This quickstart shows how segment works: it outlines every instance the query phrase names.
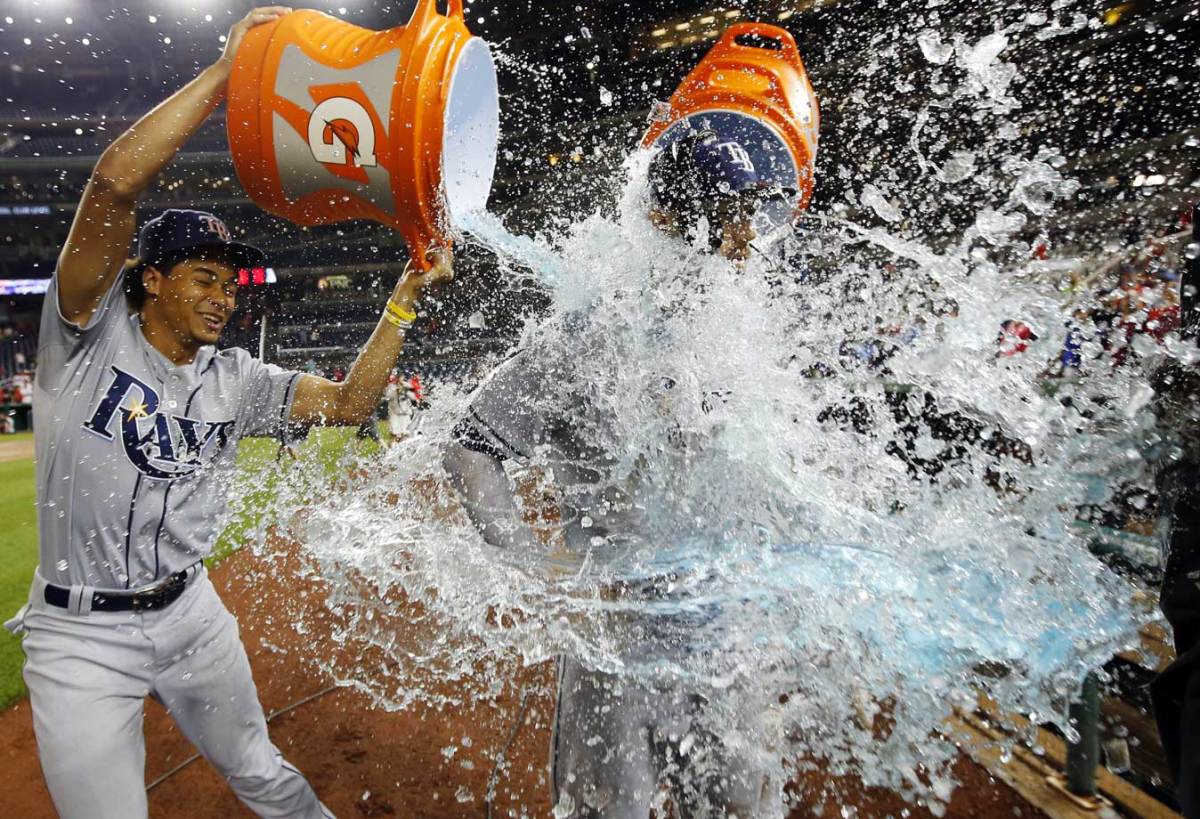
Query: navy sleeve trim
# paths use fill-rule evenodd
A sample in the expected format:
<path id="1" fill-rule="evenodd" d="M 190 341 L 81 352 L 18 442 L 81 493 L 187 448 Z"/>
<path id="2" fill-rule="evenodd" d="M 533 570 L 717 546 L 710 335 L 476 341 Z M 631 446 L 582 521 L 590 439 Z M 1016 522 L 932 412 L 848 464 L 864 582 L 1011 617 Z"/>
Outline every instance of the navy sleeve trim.
<path id="1" fill-rule="evenodd" d="M 468 450 L 486 455 L 498 461 L 504 461 L 510 458 L 509 454 L 494 444 L 474 426 L 470 419 L 463 418 L 452 430 L 452 436 L 455 441 Z"/>
<path id="2" fill-rule="evenodd" d="M 295 390 L 298 380 L 302 373 L 296 371 L 289 380 L 285 388 L 283 401 L 280 410 L 278 433 L 279 440 L 284 443 L 288 442 L 289 437 L 288 433 L 290 417 L 290 409 L 293 403 Z"/>
<path id="3" fill-rule="evenodd" d="M 499 444 L 520 458 L 527 459 L 527 455 L 508 441 L 491 425 L 478 414 L 474 407 L 470 407 L 469 411 L 471 418 L 485 430 L 492 435 Z"/>

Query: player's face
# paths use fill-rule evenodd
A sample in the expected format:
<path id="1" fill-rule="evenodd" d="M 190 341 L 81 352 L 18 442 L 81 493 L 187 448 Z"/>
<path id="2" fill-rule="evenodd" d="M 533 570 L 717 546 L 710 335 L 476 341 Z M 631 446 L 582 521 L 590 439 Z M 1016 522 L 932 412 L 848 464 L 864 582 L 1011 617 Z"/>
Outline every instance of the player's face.
<path id="1" fill-rule="evenodd" d="M 751 197 L 736 197 L 717 203 L 708 213 L 710 222 L 719 233 L 720 242 L 718 250 L 726 259 L 736 262 L 743 262 L 748 259 L 751 251 L 751 243 L 756 237 L 753 221 L 757 203 Z M 655 208 L 649 213 L 651 223 L 668 233 L 678 236 L 683 234 L 678 221 L 671 213 L 663 209 Z"/>
<path id="2" fill-rule="evenodd" d="M 749 258 L 752 242 L 756 237 L 753 222 L 755 203 L 749 197 L 739 197 L 718 204 L 713 214 L 715 222 L 720 225 L 720 240 L 719 252 L 730 261 L 743 262 Z"/>
<path id="3" fill-rule="evenodd" d="M 155 307 L 166 324 L 184 340 L 202 345 L 215 344 L 235 308 L 237 284 L 237 271 L 229 264 L 222 261 L 202 259 L 186 259 L 173 266 L 169 275 L 158 277 Z M 153 292 L 148 283 L 147 292 Z"/>

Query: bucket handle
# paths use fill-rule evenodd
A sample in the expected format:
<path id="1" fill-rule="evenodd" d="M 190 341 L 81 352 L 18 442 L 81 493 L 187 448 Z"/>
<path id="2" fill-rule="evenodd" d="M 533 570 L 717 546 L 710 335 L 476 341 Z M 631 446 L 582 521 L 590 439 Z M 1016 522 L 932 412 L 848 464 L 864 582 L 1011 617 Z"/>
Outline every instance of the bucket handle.
<path id="1" fill-rule="evenodd" d="M 723 34 L 718 44 L 727 49 L 740 49 L 761 52 L 764 48 L 744 45 L 737 40 L 742 36 L 752 35 L 780 42 L 782 52 L 793 58 L 799 58 L 799 53 L 795 41 L 791 33 L 781 27 L 759 22 L 746 22 L 730 26 Z"/>
<path id="2" fill-rule="evenodd" d="M 438 0 L 419 0 L 418 4 L 411 17 L 409 25 L 415 24 L 422 24 L 427 20 L 438 14 Z M 447 0 L 447 12 L 446 17 L 453 18 L 463 21 L 465 12 L 463 0 Z"/>

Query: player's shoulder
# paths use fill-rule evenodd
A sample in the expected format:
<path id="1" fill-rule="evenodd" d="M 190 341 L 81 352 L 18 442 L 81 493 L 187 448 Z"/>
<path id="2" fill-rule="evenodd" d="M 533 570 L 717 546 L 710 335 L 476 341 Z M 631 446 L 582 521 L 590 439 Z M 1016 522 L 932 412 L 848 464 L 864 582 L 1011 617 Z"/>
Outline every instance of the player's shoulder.
<path id="1" fill-rule="evenodd" d="M 490 399 L 502 401 L 535 394 L 542 385 L 543 378 L 535 358 L 522 351 L 517 351 L 498 364 L 481 380 L 473 398 L 473 403 Z"/>
<path id="2" fill-rule="evenodd" d="M 540 424 L 544 418 L 554 415 L 558 410 L 557 394 L 561 393 L 561 384 L 539 358 L 526 352 L 519 352 L 499 364 L 482 381 L 469 400 L 472 415 L 496 425 L 526 425 L 532 423 Z"/>
<path id="3" fill-rule="evenodd" d="M 217 349 L 214 354 L 217 361 L 223 364 L 245 364 L 258 360 L 247 350 L 240 347 L 227 347 L 225 348 Z"/>
<path id="4" fill-rule="evenodd" d="M 249 351 L 240 347 L 229 347 L 214 351 L 213 365 L 238 377 L 247 377 L 266 365 Z"/>

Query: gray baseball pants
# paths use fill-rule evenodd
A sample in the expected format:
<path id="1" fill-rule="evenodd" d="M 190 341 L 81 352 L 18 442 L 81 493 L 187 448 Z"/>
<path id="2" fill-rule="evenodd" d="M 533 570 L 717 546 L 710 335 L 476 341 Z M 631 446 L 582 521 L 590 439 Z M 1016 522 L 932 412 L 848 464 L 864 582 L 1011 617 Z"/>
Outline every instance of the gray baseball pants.
<path id="1" fill-rule="evenodd" d="M 36 578 L 29 604 L 9 625 L 11 631 L 26 631 L 24 678 L 29 690 L 41 767 L 55 807 L 62 819 L 128 819 L 147 816 L 143 698 L 153 696 L 168 709 L 179 728 L 227 781 L 241 801 L 259 816 L 322 819 L 333 815 L 323 806 L 301 773 L 287 762 L 271 742 L 236 621 L 224 606 L 202 568 L 178 599 L 164 609 L 142 612 L 69 612 L 43 602 L 44 582 Z"/>
<path id="2" fill-rule="evenodd" d="M 648 819 L 652 805 L 664 785 L 669 791 L 678 816 L 699 819 L 706 817 L 737 817 L 747 819 L 758 816 L 767 777 L 750 761 L 735 754 L 705 727 L 701 718 L 706 705 L 703 698 L 671 686 L 661 688 L 635 683 L 614 675 L 589 670 L 571 658 L 559 659 L 558 702 L 551 747 L 552 783 L 559 816 L 617 819 Z"/>

